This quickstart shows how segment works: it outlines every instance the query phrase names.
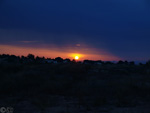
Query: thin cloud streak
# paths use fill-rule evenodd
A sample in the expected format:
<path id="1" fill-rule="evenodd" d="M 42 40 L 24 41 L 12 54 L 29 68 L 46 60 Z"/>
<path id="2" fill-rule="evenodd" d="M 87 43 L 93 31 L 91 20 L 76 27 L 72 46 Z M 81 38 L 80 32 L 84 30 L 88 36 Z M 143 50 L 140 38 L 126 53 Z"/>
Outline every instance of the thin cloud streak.
<path id="1" fill-rule="evenodd" d="M 34 43 L 39 41 L 19 41 L 17 42 L 24 43 Z"/>

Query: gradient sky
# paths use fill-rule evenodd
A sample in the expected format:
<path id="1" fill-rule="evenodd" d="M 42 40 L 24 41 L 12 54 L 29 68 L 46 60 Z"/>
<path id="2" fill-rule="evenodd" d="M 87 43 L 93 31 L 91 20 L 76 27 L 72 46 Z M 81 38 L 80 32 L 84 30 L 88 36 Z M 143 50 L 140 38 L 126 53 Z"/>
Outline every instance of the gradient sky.
<path id="1" fill-rule="evenodd" d="M 144 60 L 146 61 L 150 59 L 150 1 L 148 0 L 0 0 L 0 53 L 7 53 L 19 55 L 23 54 L 24 55 L 31 53 L 42 56 L 51 57 L 55 57 L 59 56 L 65 58 L 71 58 L 70 56 L 73 54 L 80 54 L 82 57 L 82 59 L 90 59 L 95 60 L 99 59 L 106 60 Z"/>

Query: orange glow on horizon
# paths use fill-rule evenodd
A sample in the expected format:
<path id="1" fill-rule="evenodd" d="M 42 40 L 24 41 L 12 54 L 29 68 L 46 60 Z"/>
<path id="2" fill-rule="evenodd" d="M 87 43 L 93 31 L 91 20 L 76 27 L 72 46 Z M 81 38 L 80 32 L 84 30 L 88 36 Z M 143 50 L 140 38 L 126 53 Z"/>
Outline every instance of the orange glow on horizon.
<path id="1" fill-rule="evenodd" d="M 104 61 L 119 60 L 119 58 L 110 54 L 94 54 L 92 53 L 93 51 L 92 52 L 87 54 L 83 53 L 82 54 L 79 50 L 79 53 L 67 52 L 67 48 L 65 49 L 66 51 L 62 51 L 62 50 L 58 48 L 58 50 L 54 50 L 52 47 L 51 49 L 45 48 L 41 48 L 25 47 L 16 46 L 6 45 L 0 45 L 0 54 L 8 54 L 20 56 L 27 56 L 29 53 L 34 55 L 36 56 L 50 58 L 62 57 L 63 59 L 68 58 L 72 60 L 73 59 L 82 61 L 85 60 L 102 60 Z"/>

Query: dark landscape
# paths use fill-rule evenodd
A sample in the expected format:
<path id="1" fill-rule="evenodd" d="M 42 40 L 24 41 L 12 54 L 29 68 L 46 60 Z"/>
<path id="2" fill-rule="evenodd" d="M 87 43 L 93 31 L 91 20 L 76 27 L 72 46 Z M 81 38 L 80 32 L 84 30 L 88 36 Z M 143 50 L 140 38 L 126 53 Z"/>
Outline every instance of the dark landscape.
<path id="1" fill-rule="evenodd" d="M 150 0 L 0 0 L 0 113 L 150 113 Z"/>
<path id="2" fill-rule="evenodd" d="M 28 56 L 20 56 L 1 54 L 0 57 L 0 106 L 10 106 L 14 108 L 14 113 L 150 113 L 150 108 L 149 110 L 150 102 L 150 61 L 147 61 L 145 65 L 141 63 L 137 64 L 133 62 L 123 61 L 119 61 L 115 63 L 110 62 L 96 61 L 84 60 L 83 62 L 79 62 L 74 60 L 67 59 L 63 59 L 59 57 L 52 59 L 36 57 L 30 53 Z"/>

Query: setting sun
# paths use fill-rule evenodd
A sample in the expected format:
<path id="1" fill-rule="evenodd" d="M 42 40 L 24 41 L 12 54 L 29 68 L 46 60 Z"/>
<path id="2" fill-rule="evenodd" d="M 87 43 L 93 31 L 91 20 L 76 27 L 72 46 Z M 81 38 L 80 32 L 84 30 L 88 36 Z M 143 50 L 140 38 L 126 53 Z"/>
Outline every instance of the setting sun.
<path id="1" fill-rule="evenodd" d="M 79 53 L 71 53 L 70 56 L 70 58 L 72 58 L 76 60 L 79 60 L 80 59 L 81 61 L 84 55 Z"/>
<path id="2" fill-rule="evenodd" d="M 75 56 L 75 59 L 78 60 L 79 58 L 79 56 Z"/>

